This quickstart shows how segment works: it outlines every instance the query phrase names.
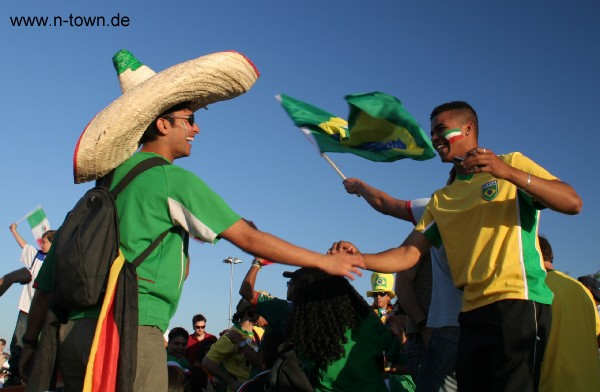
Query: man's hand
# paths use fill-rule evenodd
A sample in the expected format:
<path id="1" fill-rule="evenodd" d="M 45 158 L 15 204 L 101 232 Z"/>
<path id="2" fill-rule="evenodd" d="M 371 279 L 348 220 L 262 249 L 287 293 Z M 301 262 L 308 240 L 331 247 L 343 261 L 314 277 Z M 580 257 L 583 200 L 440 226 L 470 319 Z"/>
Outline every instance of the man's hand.
<path id="1" fill-rule="evenodd" d="M 361 269 L 365 269 L 366 267 L 362 254 L 349 242 L 340 241 L 333 244 L 331 248 L 327 252 L 326 262 L 320 265 L 319 268 L 330 275 L 343 276 L 351 280 L 354 280 L 355 276 L 361 277 L 362 273 Z"/>
<path id="2" fill-rule="evenodd" d="M 492 174 L 495 177 L 499 179 L 507 179 L 512 168 L 500 159 L 498 157 L 494 152 L 488 149 L 480 147 L 478 147 L 468 152 L 462 165 L 466 170 L 472 173 L 480 173 L 484 172 Z"/>
<path id="3" fill-rule="evenodd" d="M 362 191 L 363 193 L 365 189 L 365 184 L 362 180 L 355 178 L 348 178 L 343 181 L 343 184 L 347 192 L 347 193 L 361 195 Z"/>
<path id="4" fill-rule="evenodd" d="M 23 237 L 18 233 L 17 228 L 17 223 L 12 223 L 9 227 L 11 233 L 21 248 L 24 248 L 27 244 L 27 243 Z"/>
<path id="5" fill-rule="evenodd" d="M 338 253 L 344 253 L 361 255 L 360 251 L 351 243 L 346 241 L 338 241 L 333 244 L 327 252 L 328 254 L 333 255 L 334 255 Z"/>

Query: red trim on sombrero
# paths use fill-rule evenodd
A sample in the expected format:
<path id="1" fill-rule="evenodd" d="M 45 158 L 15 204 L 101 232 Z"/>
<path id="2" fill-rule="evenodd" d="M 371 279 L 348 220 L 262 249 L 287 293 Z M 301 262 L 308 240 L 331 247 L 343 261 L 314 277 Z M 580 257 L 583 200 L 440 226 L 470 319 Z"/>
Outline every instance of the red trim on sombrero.
<path id="1" fill-rule="evenodd" d="M 88 182 L 100 178 L 128 159 L 138 148 L 138 141 L 147 127 L 155 117 L 169 108 L 182 102 L 191 102 L 191 109 L 195 111 L 210 104 L 234 98 L 248 91 L 257 80 L 258 70 L 250 60 L 239 52 L 229 51 L 215 53 L 177 64 L 141 81 L 132 88 L 126 91 L 92 119 L 78 140 L 74 155 L 73 173 L 76 183 Z"/>
<path id="2" fill-rule="evenodd" d="M 242 56 L 252 67 L 257 77 L 260 77 L 260 73 L 255 65 L 248 57 L 241 53 L 233 50 L 225 51 L 226 52 L 230 52 L 238 54 Z"/>
<path id="3" fill-rule="evenodd" d="M 97 116 L 98 114 L 92 118 L 88 123 L 79 137 L 77 142 L 75 148 L 73 156 L 73 170 L 74 182 L 77 183 L 77 157 L 79 149 L 80 143 L 87 129 L 92 122 Z"/>

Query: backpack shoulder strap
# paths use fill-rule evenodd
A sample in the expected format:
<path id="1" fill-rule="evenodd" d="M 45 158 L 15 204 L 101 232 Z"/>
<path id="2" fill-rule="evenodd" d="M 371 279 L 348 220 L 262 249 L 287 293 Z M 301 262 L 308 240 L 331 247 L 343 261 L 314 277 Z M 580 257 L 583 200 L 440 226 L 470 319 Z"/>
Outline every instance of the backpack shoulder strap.
<path id="1" fill-rule="evenodd" d="M 172 228 L 169 228 L 156 238 L 146 249 L 131 262 L 134 266 L 136 268 L 145 260 L 162 241 L 164 239 L 171 229 Z"/>
<path id="2" fill-rule="evenodd" d="M 125 176 L 111 191 L 114 198 L 135 178 L 140 174 L 149 169 L 153 167 L 168 164 L 170 163 L 163 158 L 159 157 L 154 157 L 143 160 L 139 163 L 130 170 Z M 110 187 L 110 183 L 103 185 Z M 110 177 L 112 183 L 112 174 Z"/>
<path id="3" fill-rule="evenodd" d="M 135 178 L 140 174 L 153 167 L 170 164 L 168 161 L 161 157 L 152 157 L 142 161 L 132 168 L 118 184 L 110 191 L 114 198 Z M 172 228 L 169 228 L 162 233 L 139 255 L 131 262 L 136 269 L 152 252 L 162 241 Z M 114 170 L 107 176 L 109 183 L 104 182 L 102 186 L 110 187 L 110 181 L 111 183 Z"/>

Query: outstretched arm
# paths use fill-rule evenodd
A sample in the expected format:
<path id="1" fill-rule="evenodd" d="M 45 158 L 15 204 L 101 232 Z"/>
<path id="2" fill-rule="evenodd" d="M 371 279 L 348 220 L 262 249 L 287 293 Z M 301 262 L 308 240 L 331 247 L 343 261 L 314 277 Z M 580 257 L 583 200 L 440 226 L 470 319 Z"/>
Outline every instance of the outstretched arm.
<path id="1" fill-rule="evenodd" d="M 535 198 L 535 200 L 546 207 L 559 212 L 572 215 L 577 214 L 582 210 L 582 201 L 578 194 L 570 185 L 559 180 L 550 180 L 538 177 L 521 170 L 513 167 L 507 164 L 497 157 L 495 153 L 485 148 L 478 147 L 470 152 L 462 163 L 464 168 L 474 173 L 486 172 L 491 173 L 494 177 L 509 181 Z"/>
<path id="2" fill-rule="evenodd" d="M 385 192 L 371 186 L 359 179 L 355 178 L 348 178 L 343 181 L 346 191 L 351 194 L 357 194 L 363 197 L 374 209 L 383 214 L 388 215 L 407 221 L 412 221 L 411 215 L 407 207 L 407 200 L 395 199 Z"/>
<path id="3" fill-rule="evenodd" d="M 255 229 L 242 219 L 221 233 L 221 237 L 226 239 L 247 253 L 279 263 L 304 267 L 319 268 L 331 275 L 344 276 L 353 280 L 355 275 L 362 276 L 360 269 L 365 267 L 362 256 L 357 254 L 340 253 L 335 255 L 324 255 L 299 247 L 270 234 Z"/>
<path id="4" fill-rule="evenodd" d="M 14 237 L 17 242 L 21 248 L 24 248 L 27 243 L 23 238 L 18 232 L 17 229 L 17 225 L 16 223 L 12 223 L 9 228 L 11 233 Z"/>
<path id="5" fill-rule="evenodd" d="M 243 298 L 252 303 L 256 294 L 255 286 L 256 278 L 260 269 L 260 265 L 257 265 L 253 262 L 240 286 L 239 293 Z"/>
<path id="6" fill-rule="evenodd" d="M 381 252 L 373 254 L 362 254 L 365 263 L 368 270 L 386 273 L 393 273 L 407 270 L 417 264 L 422 255 L 431 247 L 431 244 L 422 233 L 413 230 L 400 247 L 394 248 Z M 340 253 L 361 254 L 361 252 L 351 243 L 343 241 L 339 241 L 332 246 L 328 252 L 335 255 Z"/>
<path id="7" fill-rule="evenodd" d="M 17 283 L 25 284 L 30 282 L 32 278 L 30 271 L 25 267 L 15 270 L 7 274 L 0 278 L 0 297 L 10 288 L 13 283 Z"/>

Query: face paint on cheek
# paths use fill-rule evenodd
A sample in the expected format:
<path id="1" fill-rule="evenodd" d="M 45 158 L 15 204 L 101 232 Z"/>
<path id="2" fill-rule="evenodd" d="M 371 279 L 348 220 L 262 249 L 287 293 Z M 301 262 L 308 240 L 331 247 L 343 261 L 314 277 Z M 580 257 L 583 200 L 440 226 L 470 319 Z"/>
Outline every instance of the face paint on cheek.
<path id="1" fill-rule="evenodd" d="M 461 133 L 459 128 L 454 128 L 456 129 L 451 129 L 447 130 L 442 133 L 442 136 L 451 143 L 453 143 L 461 139 L 465 136 Z"/>

